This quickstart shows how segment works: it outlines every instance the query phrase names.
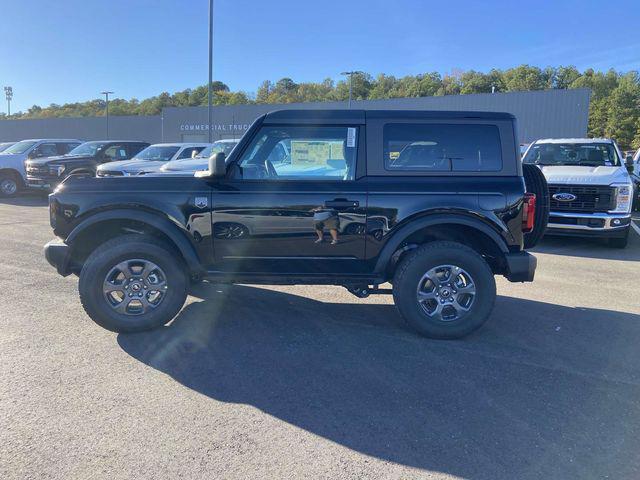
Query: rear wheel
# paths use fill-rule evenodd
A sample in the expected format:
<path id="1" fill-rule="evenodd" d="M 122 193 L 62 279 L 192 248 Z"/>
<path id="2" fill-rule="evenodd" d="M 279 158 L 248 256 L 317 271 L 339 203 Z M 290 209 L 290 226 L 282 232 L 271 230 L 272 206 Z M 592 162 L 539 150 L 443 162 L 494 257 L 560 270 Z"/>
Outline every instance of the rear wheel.
<path id="1" fill-rule="evenodd" d="M 188 284 L 188 279 L 182 262 L 170 248 L 153 237 L 142 235 L 126 235 L 107 242 L 94 251 L 85 262 L 80 275 L 79 286 L 80 297 L 83 307 L 92 320 L 107 329 L 118 332 L 132 332 L 152 329 L 168 323 L 181 309 L 186 299 Z"/>
<path id="2" fill-rule="evenodd" d="M 527 192 L 536 194 L 536 206 L 533 231 L 524 234 L 524 247 L 528 249 L 533 247 L 537 244 L 544 234 L 548 221 L 550 209 L 550 199 L 547 181 L 542 172 L 536 165 L 528 164 L 523 164 L 523 173 Z"/>
<path id="3" fill-rule="evenodd" d="M 9 171 L 0 173 L 0 196 L 5 197 L 12 197 L 16 195 L 19 191 L 22 183 L 19 179 L 18 174 Z"/>
<path id="4" fill-rule="evenodd" d="M 489 266 L 479 254 L 467 246 L 458 243 L 442 241 L 426 244 L 413 251 L 401 262 L 396 271 L 393 282 L 393 293 L 395 303 L 405 321 L 414 329 L 425 336 L 433 338 L 460 338 L 479 328 L 487 319 L 492 310 L 496 295 L 495 279 Z"/>

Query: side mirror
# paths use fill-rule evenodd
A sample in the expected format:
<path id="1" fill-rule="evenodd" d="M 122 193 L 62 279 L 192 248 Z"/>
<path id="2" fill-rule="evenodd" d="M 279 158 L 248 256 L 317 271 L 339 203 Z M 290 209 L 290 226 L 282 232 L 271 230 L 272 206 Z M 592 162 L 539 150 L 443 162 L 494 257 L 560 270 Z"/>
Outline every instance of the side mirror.
<path id="1" fill-rule="evenodd" d="M 208 162 L 208 172 L 211 177 L 221 177 L 225 176 L 226 172 L 226 157 L 223 152 L 219 152 L 209 157 Z"/>
<path id="2" fill-rule="evenodd" d="M 627 169 L 630 173 L 634 171 L 634 167 L 633 156 L 631 155 L 627 155 L 625 159 L 625 164 Z"/>

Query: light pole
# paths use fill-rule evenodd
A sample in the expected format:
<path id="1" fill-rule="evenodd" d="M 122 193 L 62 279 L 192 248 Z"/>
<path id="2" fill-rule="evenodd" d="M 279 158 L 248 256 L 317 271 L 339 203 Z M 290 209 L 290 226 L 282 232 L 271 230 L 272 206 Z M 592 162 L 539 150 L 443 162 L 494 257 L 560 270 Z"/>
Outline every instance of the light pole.
<path id="1" fill-rule="evenodd" d="M 208 63 L 208 142 L 212 144 L 212 92 L 213 70 L 212 60 L 213 52 L 213 0 L 209 0 L 209 39 L 208 52 L 209 56 Z"/>
<path id="2" fill-rule="evenodd" d="M 6 100 L 7 100 L 7 116 L 10 117 L 11 113 L 10 109 L 10 105 L 13 95 L 13 91 L 11 86 L 5 86 L 4 88 Z"/>
<path id="3" fill-rule="evenodd" d="M 106 121 L 106 138 L 108 141 L 109 137 L 109 95 L 115 93 L 111 91 L 104 91 L 100 93 L 104 95 L 105 95 L 106 103 L 105 111 Z"/>
<path id="4" fill-rule="evenodd" d="M 352 78 L 354 74 L 363 74 L 363 72 L 361 71 L 344 71 L 346 72 L 341 72 L 341 75 L 349 76 L 349 95 L 348 106 L 349 110 L 351 108 L 352 98 Z"/>

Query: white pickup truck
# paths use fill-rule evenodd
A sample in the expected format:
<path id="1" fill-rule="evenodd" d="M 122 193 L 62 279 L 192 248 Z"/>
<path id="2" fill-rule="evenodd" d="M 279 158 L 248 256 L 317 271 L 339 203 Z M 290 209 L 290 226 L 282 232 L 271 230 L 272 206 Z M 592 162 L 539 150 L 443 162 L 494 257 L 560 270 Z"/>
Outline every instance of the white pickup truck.
<path id="1" fill-rule="evenodd" d="M 547 233 L 557 235 L 591 236 L 607 238 L 610 246 L 617 248 L 626 248 L 630 227 L 633 190 L 633 184 L 629 171 L 632 167 L 626 164 L 618 146 L 612 139 L 600 138 L 572 138 L 570 139 L 544 139 L 533 142 L 526 151 L 522 162 L 539 165 L 547 180 L 550 196 L 550 212 Z"/>

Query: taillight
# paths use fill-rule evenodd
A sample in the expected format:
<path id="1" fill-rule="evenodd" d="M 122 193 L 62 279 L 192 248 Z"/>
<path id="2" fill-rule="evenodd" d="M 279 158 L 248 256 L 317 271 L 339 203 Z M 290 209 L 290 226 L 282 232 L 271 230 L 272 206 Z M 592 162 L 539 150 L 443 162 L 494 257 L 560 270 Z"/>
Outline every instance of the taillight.
<path id="1" fill-rule="evenodd" d="M 522 227 L 522 231 L 526 233 L 531 232 L 534 227 L 535 214 L 536 206 L 536 195 L 533 193 L 525 193 L 524 200 L 523 210 Z"/>

